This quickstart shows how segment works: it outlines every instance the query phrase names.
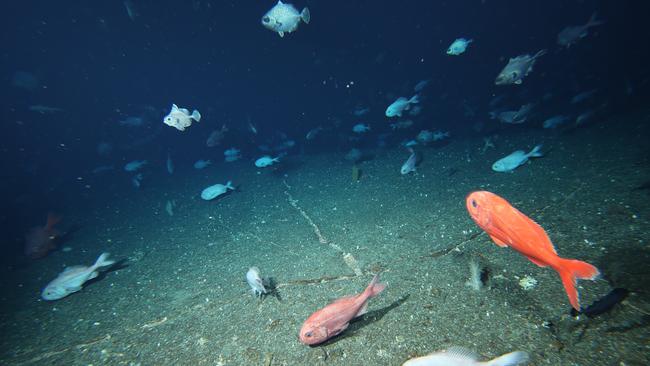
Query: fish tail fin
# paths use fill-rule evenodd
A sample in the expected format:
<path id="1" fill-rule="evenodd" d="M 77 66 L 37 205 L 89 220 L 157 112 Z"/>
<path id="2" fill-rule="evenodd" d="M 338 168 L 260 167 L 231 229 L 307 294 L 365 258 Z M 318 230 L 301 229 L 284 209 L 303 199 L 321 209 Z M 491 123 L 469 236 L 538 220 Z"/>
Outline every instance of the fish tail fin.
<path id="1" fill-rule="evenodd" d="M 420 95 L 416 94 L 408 100 L 408 103 L 411 104 L 415 104 L 420 102 L 419 96 Z"/>
<path id="2" fill-rule="evenodd" d="M 540 57 L 546 54 L 547 52 L 547 50 L 546 49 L 542 49 L 536 53 L 533 57 L 534 59 L 535 57 L 535 59 Z"/>
<path id="3" fill-rule="evenodd" d="M 310 20 L 310 12 L 308 8 L 306 6 L 302 11 L 300 15 L 300 16 L 304 23 L 309 24 Z"/>
<path id="4" fill-rule="evenodd" d="M 541 153 L 542 144 L 540 144 L 536 146 L 528 153 L 529 158 L 530 157 L 542 157 L 543 155 L 542 151 Z"/>
<path id="5" fill-rule="evenodd" d="M 113 265 L 116 262 L 108 259 L 109 255 L 110 254 L 105 252 L 100 255 L 97 260 L 93 266 L 95 269 L 101 267 Z"/>
<path id="6" fill-rule="evenodd" d="M 194 110 L 192 113 L 191 118 L 199 122 L 201 118 L 201 115 L 199 111 L 198 110 Z"/>
<path id="7" fill-rule="evenodd" d="M 486 366 L 514 366 L 522 363 L 528 361 L 528 353 L 521 351 L 517 351 L 508 353 L 494 359 L 485 363 Z"/>
<path id="8" fill-rule="evenodd" d="M 368 293 L 368 297 L 374 297 L 378 295 L 386 288 L 386 284 L 379 283 L 379 274 L 375 275 L 365 291 Z"/>
<path id="9" fill-rule="evenodd" d="M 225 186 L 228 189 L 235 190 L 235 188 L 232 184 L 232 181 L 228 181 Z"/>
<path id="10" fill-rule="evenodd" d="M 282 155 L 280 155 L 274 158 L 272 158 L 272 161 L 276 162 L 280 162 L 280 157 L 281 159 Z"/>
<path id="11" fill-rule="evenodd" d="M 579 295 L 575 287 L 577 279 L 585 279 L 594 280 L 598 278 L 600 274 L 599 270 L 595 266 L 583 261 L 571 259 L 560 259 L 559 265 L 555 268 L 560 276 L 564 287 L 572 307 L 578 311 L 580 311 L 579 299 Z"/>

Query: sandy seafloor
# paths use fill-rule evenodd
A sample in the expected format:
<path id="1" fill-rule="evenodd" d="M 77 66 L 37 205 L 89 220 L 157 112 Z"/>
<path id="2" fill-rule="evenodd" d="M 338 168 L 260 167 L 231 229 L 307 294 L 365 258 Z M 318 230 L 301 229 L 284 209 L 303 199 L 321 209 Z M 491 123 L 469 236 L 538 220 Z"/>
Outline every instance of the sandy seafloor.
<path id="1" fill-rule="evenodd" d="M 416 175 L 400 176 L 399 168 L 408 155 L 403 149 L 378 150 L 372 159 L 361 163 L 362 177 L 353 183 L 350 164 L 338 154 L 293 156 L 277 167 L 259 171 L 246 160 L 230 165 L 221 163 L 199 172 L 189 169 L 145 183 L 139 191 L 126 186 L 104 194 L 92 189 L 70 202 L 64 220 L 74 231 L 63 245 L 72 247 L 70 252 L 57 251 L 39 262 L 2 268 L 1 365 L 399 365 L 410 357 L 459 345 L 475 351 L 484 359 L 519 349 L 530 353 L 532 365 L 650 365 L 650 234 L 650 189 L 635 189 L 650 181 L 649 111 L 641 111 L 561 134 L 501 133 L 494 148 L 481 154 L 482 138 L 460 139 L 422 149 L 423 158 Z M 581 304 L 588 305 L 614 287 L 625 287 L 633 293 L 610 312 L 592 319 L 568 316 L 569 303 L 555 270 L 537 267 L 511 249 L 497 248 L 470 219 L 464 206 L 465 195 L 479 188 L 500 194 L 546 229 L 562 257 L 583 259 L 598 266 L 604 275 L 600 281 L 580 281 Z M 389 288 L 370 302 L 369 313 L 351 325 L 343 335 L 319 347 L 307 347 L 296 339 L 300 326 L 312 312 L 343 295 L 361 292 L 377 271 Z M 40 289 L 67 265 L 91 264 L 103 250 L 123 262 L 79 292 L 54 303 L 39 300 Z M 528 149 L 543 140 L 548 154 L 506 175 L 490 171 L 491 162 L 517 149 Z M 278 296 L 255 299 L 243 278 L 249 266 L 254 265 L 276 280 Z M 240 189 L 210 203 L 198 197 L 203 187 L 232 179 Z M 480 292 L 467 287 L 469 259 L 477 259 L 491 274 Z M 526 275 L 539 281 L 532 290 L 524 290 L 518 283 Z M 322 244 L 300 209 L 318 226 L 326 242 Z M 173 217 L 164 212 L 166 200 L 177 201 Z M 354 275 L 354 260 L 363 275 Z"/>

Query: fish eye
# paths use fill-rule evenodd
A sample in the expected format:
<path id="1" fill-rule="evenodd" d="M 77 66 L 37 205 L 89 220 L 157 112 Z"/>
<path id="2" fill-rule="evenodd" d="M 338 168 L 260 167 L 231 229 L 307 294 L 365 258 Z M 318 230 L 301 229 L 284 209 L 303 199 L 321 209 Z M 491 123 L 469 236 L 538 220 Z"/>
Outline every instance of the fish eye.
<path id="1" fill-rule="evenodd" d="M 306 332 L 304 335 L 307 337 L 312 337 L 313 334 L 312 331 L 308 331 L 310 332 Z"/>
<path id="2" fill-rule="evenodd" d="M 262 20 L 264 23 L 268 23 L 270 22 L 270 18 L 267 16 L 266 16 L 262 18 Z"/>
<path id="3" fill-rule="evenodd" d="M 515 71 L 511 73 L 512 78 L 516 78 L 515 79 L 518 77 L 518 73 Z"/>
<path id="4" fill-rule="evenodd" d="M 475 208 L 477 208 L 478 204 L 477 204 L 476 200 L 472 199 L 471 202 L 472 206 Z"/>

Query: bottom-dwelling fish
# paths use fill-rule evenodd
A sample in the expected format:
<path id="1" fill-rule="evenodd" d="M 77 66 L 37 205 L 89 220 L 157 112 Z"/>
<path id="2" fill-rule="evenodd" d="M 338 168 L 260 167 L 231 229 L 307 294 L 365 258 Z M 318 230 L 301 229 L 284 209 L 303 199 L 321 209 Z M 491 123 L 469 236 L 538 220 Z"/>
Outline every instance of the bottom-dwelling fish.
<path id="1" fill-rule="evenodd" d="M 70 294 L 81 290 L 84 283 L 89 280 L 96 278 L 98 274 L 97 270 L 103 267 L 108 267 L 114 264 L 115 262 L 108 259 L 109 255 L 108 253 L 102 253 L 94 264 L 88 267 L 80 265 L 65 268 L 59 275 L 46 286 L 42 292 L 41 297 L 45 300 L 57 300 L 67 296 Z"/>
<path id="2" fill-rule="evenodd" d="M 402 366 L 514 366 L 522 364 L 528 361 L 528 356 L 527 352 L 517 351 L 505 354 L 489 361 L 483 362 L 477 361 L 478 357 L 472 352 L 460 347 L 453 347 L 445 351 L 436 352 L 425 356 L 411 359 L 405 362 Z"/>
<path id="3" fill-rule="evenodd" d="M 499 247 L 511 247 L 526 257 L 532 262 L 541 267 L 549 266 L 558 272 L 572 307 L 576 310 L 580 310 L 578 293 L 576 287 L 576 279 L 587 279 L 594 280 L 600 275 L 599 270 L 591 264 L 578 260 L 566 259 L 559 257 L 550 239 L 543 228 L 511 205 L 503 198 L 493 193 L 485 191 L 477 191 L 467 195 L 466 204 L 468 212 L 477 225 L 485 231 Z"/>
<path id="4" fill-rule="evenodd" d="M 343 332 L 348 326 L 350 321 L 354 318 L 362 315 L 367 312 L 367 303 L 369 299 L 378 295 L 385 289 L 385 285 L 380 283 L 378 275 L 376 274 L 366 289 L 361 294 L 348 296 L 339 299 L 312 314 L 304 323 L 300 331 L 299 338 L 302 343 L 309 345 L 315 345 L 323 342 Z"/>

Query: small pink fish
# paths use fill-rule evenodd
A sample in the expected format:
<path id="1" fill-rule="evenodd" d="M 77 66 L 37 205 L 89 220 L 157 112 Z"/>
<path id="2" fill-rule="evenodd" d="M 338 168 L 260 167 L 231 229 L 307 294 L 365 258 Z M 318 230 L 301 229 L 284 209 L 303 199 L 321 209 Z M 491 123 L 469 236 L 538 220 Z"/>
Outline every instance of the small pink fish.
<path id="1" fill-rule="evenodd" d="M 366 289 L 361 294 L 348 296 L 339 299 L 312 314 L 304 323 L 300 331 L 299 337 L 301 342 L 308 345 L 315 345 L 323 342 L 343 332 L 348 326 L 350 321 L 354 318 L 362 315 L 367 312 L 367 303 L 369 299 L 376 296 L 382 292 L 386 286 L 378 282 L 380 280 L 376 274 Z"/>

